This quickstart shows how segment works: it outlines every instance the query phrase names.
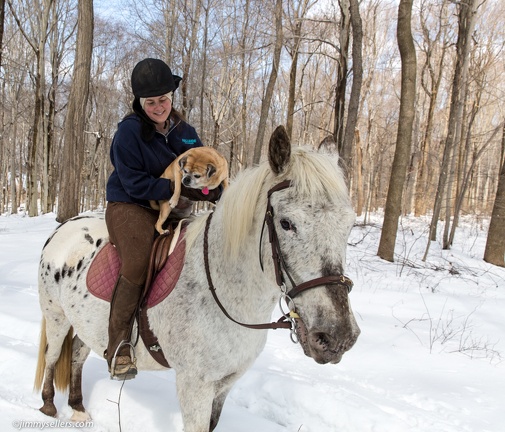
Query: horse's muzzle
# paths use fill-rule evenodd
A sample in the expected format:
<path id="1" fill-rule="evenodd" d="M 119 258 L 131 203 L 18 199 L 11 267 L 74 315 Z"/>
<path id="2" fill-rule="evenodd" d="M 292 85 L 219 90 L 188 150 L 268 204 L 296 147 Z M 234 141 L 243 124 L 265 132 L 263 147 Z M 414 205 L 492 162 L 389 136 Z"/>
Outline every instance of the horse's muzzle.
<path id="1" fill-rule="evenodd" d="M 317 363 L 322 364 L 330 363 L 335 364 L 340 362 L 344 353 L 352 348 L 361 332 L 357 325 L 333 335 L 328 332 L 316 330 L 308 331 L 307 330 L 302 320 L 298 319 L 296 323 L 297 334 L 300 342 L 306 355 L 314 359 Z"/>

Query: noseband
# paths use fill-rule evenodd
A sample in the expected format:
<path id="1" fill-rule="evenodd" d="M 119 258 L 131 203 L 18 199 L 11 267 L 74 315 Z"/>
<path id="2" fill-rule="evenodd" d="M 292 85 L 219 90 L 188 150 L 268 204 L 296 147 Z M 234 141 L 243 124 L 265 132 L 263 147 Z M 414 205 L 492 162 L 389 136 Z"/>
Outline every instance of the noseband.
<path id="1" fill-rule="evenodd" d="M 280 247 L 273 219 L 274 215 L 274 211 L 270 200 L 272 193 L 289 188 L 292 181 L 286 180 L 271 188 L 268 192 L 267 196 L 268 198 L 264 221 L 260 239 L 260 264 L 263 271 L 263 265 L 261 255 L 262 240 L 265 225 L 268 227 L 269 239 L 272 249 L 272 255 L 276 277 L 276 281 L 281 290 L 281 299 L 284 299 L 291 311 L 285 313 L 280 303 L 280 307 L 284 315 L 276 322 L 261 324 L 248 324 L 242 323 L 232 318 L 221 303 L 217 295 L 216 290 L 213 284 L 210 272 L 208 245 L 208 233 L 213 213 L 210 213 L 207 219 L 204 234 L 204 259 L 205 269 L 209 287 L 214 299 L 221 310 L 228 319 L 241 326 L 253 329 L 269 329 L 286 328 L 291 329 L 291 337 L 293 342 L 297 342 L 298 338 L 296 332 L 296 320 L 301 319 L 296 312 L 293 300 L 297 295 L 307 290 L 321 286 L 340 286 L 346 288 L 348 293 L 352 290 L 353 284 L 351 279 L 342 274 L 333 275 L 316 278 L 297 285 L 288 272 Z M 288 292 L 283 275 L 286 274 L 292 287 Z"/>

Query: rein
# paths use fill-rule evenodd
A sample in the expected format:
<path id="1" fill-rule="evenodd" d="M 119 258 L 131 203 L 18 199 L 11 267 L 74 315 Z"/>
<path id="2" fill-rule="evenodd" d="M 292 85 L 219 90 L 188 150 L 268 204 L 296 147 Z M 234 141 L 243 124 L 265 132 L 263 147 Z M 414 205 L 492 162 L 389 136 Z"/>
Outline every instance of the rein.
<path id="1" fill-rule="evenodd" d="M 261 324 L 246 324 L 238 321 L 231 317 L 220 301 L 217 295 L 216 290 L 213 284 L 210 272 L 208 248 L 208 233 L 213 213 L 210 213 L 206 222 L 204 237 L 204 261 L 206 274 L 208 282 L 209 288 L 216 303 L 227 318 L 233 322 L 241 326 L 252 329 L 275 329 L 282 328 L 291 329 L 293 325 L 285 320 L 287 319 L 284 315 L 276 322 Z"/>
<path id="2" fill-rule="evenodd" d="M 271 195 L 275 192 L 289 188 L 292 181 L 286 180 L 272 187 L 268 192 L 268 198 L 264 221 L 260 241 L 260 263 L 263 271 L 263 265 L 261 257 L 261 246 L 265 224 L 268 228 L 269 234 L 269 239 L 272 249 L 272 255 L 276 277 L 276 281 L 281 291 L 281 297 L 292 310 L 286 314 L 280 304 L 281 311 L 285 314 L 276 322 L 261 324 L 246 324 L 238 321 L 231 317 L 219 299 L 210 274 L 209 258 L 208 233 L 213 214 L 214 213 L 210 213 L 206 222 L 204 234 L 204 261 L 206 274 L 209 288 L 215 301 L 225 316 L 233 322 L 241 326 L 252 329 L 272 329 L 285 328 L 291 330 L 293 342 L 298 342 L 298 337 L 296 331 L 297 325 L 296 320 L 301 320 L 298 315 L 294 306 L 293 298 L 306 290 L 325 285 L 333 285 L 345 287 L 348 293 L 352 290 L 353 284 L 351 279 L 342 274 L 331 275 L 317 278 L 308 281 L 297 285 L 292 278 L 287 270 L 286 265 L 281 252 L 277 234 L 273 221 L 274 211 L 270 201 Z M 284 278 L 284 274 L 286 274 L 293 288 L 288 293 Z"/>

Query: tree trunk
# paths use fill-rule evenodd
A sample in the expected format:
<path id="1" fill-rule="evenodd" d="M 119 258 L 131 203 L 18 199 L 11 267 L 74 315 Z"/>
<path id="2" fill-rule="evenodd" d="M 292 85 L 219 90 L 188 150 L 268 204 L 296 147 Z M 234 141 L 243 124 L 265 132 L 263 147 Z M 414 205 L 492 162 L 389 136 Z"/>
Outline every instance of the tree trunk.
<path id="1" fill-rule="evenodd" d="M 353 64 L 352 68 L 353 74 L 353 78 L 347 114 L 347 118 L 343 141 L 343 151 L 341 155 L 347 171 L 348 180 L 351 178 L 350 174 L 352 167 L 353 143 L 357 121 L 363 76 L 362 47 L 363 32 L 362 27 L 362 22 L 359 10 L 358 0 L 350 0 L 350 10 L 352 29 L 353 42 L 352 47 L 352 54 Z"/>
<path id="2" fill-rule="evenodd" d="M 443 196 L 446 186 L 451 157 L 455 143 L 461 127 L 462 121 L 463 105 L 465 98 L 467 79 L 471 39 L 475 22 L 476 4 L 476 0 L 467 0 L 469 1 L 459 3 L 459 12 L 458 19 L 459 23 L 456 61 L 453 82 L 450 111 L 449 115 L 447 136 L 445 142 L 439 178 L 430 228 L 430 234 L 429 239 L 423 259 L 425 260 L 429 251 L 430 241 L 436 241 L 437 226 L 441 211 Z"/>
<path id="3" fill-rule="evenodd" d="M 73 76 L 69 99 L 68 108 L 65 124 L 62 175 L 59 198 L 57 221 L 62 222 L 79 214 L 81 173 L 84 154 L 84 133 L 86 114 L 85 116 L 89 90 L 90 75 L 92 54 L 94 21 L 93 14 L 93 0 L 79 0 L 78 5 L 78 23 L 77 38 Z"/>
<path id="4" fill-rule="evenodd" d="M 278 72 L 283 40 L 282 25 L 282 0 L 277 0 L 275 8 L 275 41 L 271 73 L 264 97 L 262 101 L 260 117 L 258 124 L 258 131 L 255 144 L 253 158 L 253 164 L 258 164 L 260 160 L 267 120 Z"/>
<path id="5" fill-rule="evenodd" d="M 488 232 L 484 255 L 484 260 L 487 262 L 498 266 L 505 267 L 505 123 L 503 127 L 502 137 L 501 166 L 497 190 Z"/>
<path id="6" fill-rule="evenodd" d="M 340 155 L 344 153 L 343 145 L 345 110 L 345 100 L 347 83 L 348 63 L 348 54 L 350 34 L 350 11 L 349 0 L 339 0 L 339 4 L 341 13 L 340 23 L 339 50 L 339 57 L 337 73 L 337 79 L 335 95 L 334 129 L 333 134 Z"/>
<path id="7" fill-rule="evenodd" d="M 435 110 L 437 105 L 440 86 L 442 81 L 445 58 L 448 47 L 447 36 L 448 28 L 446 14 L 447 16 L 447 5 L 443 1 L 440 6 L 437 31 L 434 33 L 429 20 L 429 14 L 422 6 L 420 12 L 420 21 L 425 44 L 425 62 L 421 76 L 421 85 L 427 95 L 429 100 L 429 104 L 424 135 L 421 141 L 419 150 L 420 154 L 418 166 L 418 170 L 415 187 L 415 206 L 414 215 L 417 217 L 426 214 L 428 206 L 429 192 L 428 194 L 429 183 L 433 170 L 433 158 L 431 155 L 433 132 L 435 121 Z M 435 48 L 438 44 L 441 50 L 439 59 L 436 62 L 435 54 Z M 429 84 L 424 82 L 424 70 L 427 70 L 430 80 Z M 435 61 L 437 66 L 432 65 Z"/>
<path id="8" fill-rule="evenodd" d="M 198 33 L 200 29 L 200 18 L 202 6 L 202 0 L 197 0 L 194 9 L 186 8 L 191 15 L 187 17 L 187 24 L 186 33 L 187 37 L 184 39 L 189 41 L 188 45 L 184 47 L 183 64 L 183 79 L 181 83 L 182 107 L 182 114 L 189 120 L 190 113 L 193 105 L 193 101 L 191 96 L 189 93 L 189 86 L 191 79 L 193 59 L 195 55 L 196 46 Z"/>
<path id="9" fill-rule="evenodd" d="M 241 144 L 240 148 L 236 150 L 237 158 L 240 162 L 238 168 L 248 165 L 250 158 L 250 151 L 248 143 L 248 131 L 247 127 L 248 123 L 248 100 L 249 70 L 246 63 L 246 49 L 249 39 L 247 30 L 249 26 L 250 14 L 250 7 L 249 0 L 246 0 L 244 5 L 243 16 L 243 23 L 241 31 L 242 35 L 239 43 L 240 51 L 240 83 L 241 87 L 240 120 L 240 132 Z M 232 164 L 232 159 L 229 160 Z"/>
<path id="10" fill-rule="evenodd" d="M 34 22 L 26 22 L 22 23 L 11 1 L 8 2 L 9 8 L 18 27 L 23 36 L 32 49 L 36 59 L 36 67 L 34 80 L 35 84 L 35 103 L 32 136 L 30 141 L 26 164 L 27 168 L 26 177 L 27 191 L 26 206 L 29 216 L 34 216 L 38 215 L 38 177 L 39 165 L 37 159 L 38 151 L 41 147 L 41 140 L 45 139 L 44 119 L 45 113 L 45 48 L 48 35 L 49 22 L 53 0 L 45 0 L 39 3 L 39 8 L 33 10 Z M 32 38 L 25 30 L 25 26 L 28 27 L 33 26 L 36 30 Z"/>
<path id="11" fill-rule="evenodd" d="M 32 217 L 38 215 L 38 176 L 39 166 L 37 159 L 38 149 L 40 145 L 40 138 L 44 136 L 42 129 L 44 110 L 44 96 L 45 66 L 44 62 L 45 44 L 41 43 L 39 48 L 36 52 L 35 91 L 35 108 L 34 113 L 32 137 L 29 147 L 27 165 L 27 199 L 26 204 L 28 215 Z"/>
<path id="12" fill-rule="evenodd" d="M 291 55 L 292 59 L 289 78 L 288 98 L 287 109 L 286 130 L 289 137 L 292 138 L 293 121 L 294 113 L 296 89 L 296 85 L 297 71 L 299 52 L 302 21 L 299 17 L 295 17 L 296 21 L 294 27 L 294 33 L 293 50 Z"/>
<path id="13" fill-rule="evenodd" d="M 207 61 L 209 22 L 210 5 L 207 4 L 206 6 L 203 6 L 204 12 L 204 21 L 203 30 L 204 34 L 203 39 L 201 67 L 202 71 L 201 74 L 200 87 L 200 95 L 199 99 L 200 105 L 200 130 L 199 128 L 200 134 L 204 134 L 204 104 L 206 88 L 207 76 Z M 205 135 L 200 137 L 205 141 Z"/>
<path id="14" fill-rule="evenodd" d="M 5 0 L 0 0 L 0 68 L 2 65 L 2 61 L 3 41 L 4 30 L 5 14 Z"/>
<path id="15" fill-rule="evenodd" d="M 356 212 L 357 216 L 361 216 L 363 212 L 364 202 L 364 194 L 363 171 L 363 151 L 361 143 L 361 139 L 360 134 L 357 129 L 355 133 L 356 153 L 356 161 L 355 165 L 356 181 L 356 191 L 357 195 Z"/>
<path id="16" fill-rule="evenodd" d="M 415 114 L 416 80 L 416 53 L 411 28 L 411 17 L 413 0 L 401 0 L 399 5 L 397 35 L 402 67 L 400 110 L 398 125 L 397 140 L 387 197 L 384 220 L 378 252 L 380 258 L 393 262 L 399 215 L 401 214 L 403 186 L 405 182 L 407 167 L 409 162 L 414 118 Z"/>

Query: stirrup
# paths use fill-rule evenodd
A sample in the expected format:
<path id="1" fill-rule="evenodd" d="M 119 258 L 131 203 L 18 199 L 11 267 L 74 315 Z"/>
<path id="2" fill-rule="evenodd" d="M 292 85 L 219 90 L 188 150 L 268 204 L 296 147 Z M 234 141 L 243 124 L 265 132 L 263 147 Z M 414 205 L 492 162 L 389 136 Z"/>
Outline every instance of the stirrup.
<path id="1" fill-rule="evenodd" d="M 132 379 L 137 375 L 136 360 L 133 344 L 127 340 L 123 340 L 118 346 L 115 351 L 110 366 L 110 378 L 114 380 L 120 380 L 120 381 Z M 130 363 L 122 365 L 116 365 L 116 361 L 118 357 L 123 357 L 118 355 L 119 350 L 127 344 L 130 348 Z"/>

